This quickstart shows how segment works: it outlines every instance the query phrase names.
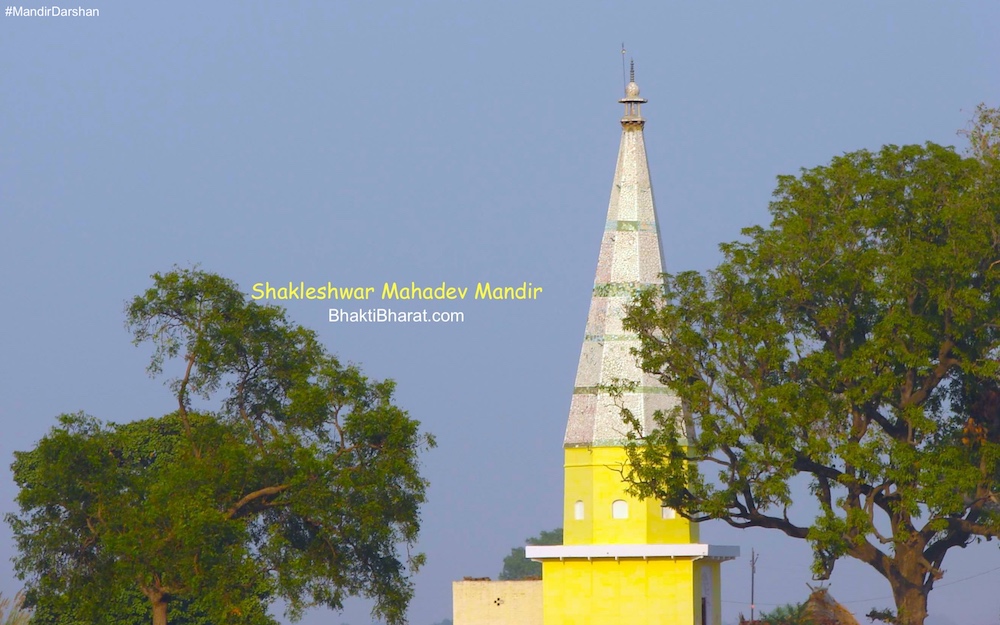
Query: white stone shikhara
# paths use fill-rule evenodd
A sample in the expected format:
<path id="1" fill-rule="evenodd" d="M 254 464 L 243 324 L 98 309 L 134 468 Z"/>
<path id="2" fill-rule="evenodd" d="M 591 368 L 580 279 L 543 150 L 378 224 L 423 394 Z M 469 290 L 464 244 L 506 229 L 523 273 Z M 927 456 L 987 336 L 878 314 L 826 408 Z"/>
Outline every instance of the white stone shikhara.
<path id="1" fill-rule="evenodd" d="M 630 462 L 626 445 L 630 431 L 622 417 L 623 406 L 640 419 L 642 437 L 652 432 L 656 411 L 673 412 L 680 400 L 653 376 L 642 372 L 632 351 L 641 347 L 638 337 L 622 328 L 625 311 L 638 289 L 662 287 L 663 261 L 643 137 L 642 99 L 633 75 L 623 98 L 622 137 L 564 444 L 563 545 L 525 546 L 526 557 L 542 563 L 542 582 L 488 582 L 471 580 L 455 583 L 455 625 L 498 625 L 502 623 L 569 625 L 581 623 L 705 623 L 719 625 L 720 563 L 738 557 L 738 548 L 701 544 L 697 526 L 659 501 L 633 496 L 624 478 Z M 629 384 L 629 391 L 614 399 L 606 390 L 620 380 Z M 514 587 L 525 591 L 515 596 Z"/>
<path id="2" fill-rule="evenodd" d="M 660 276 L 664 266 L 658 225 L 644 143 L 640 105 L 647 101 L 639 97 L 639 87 L 632 80 L 626 88 L 625 115 L 621 121 L 623 130 L 608 210 L 605 232 L 602 240 L 586 331 L 577 373 L 564 446 L 622 446 L 630 429 L 622 419 L 623 406 L 643 420 L 643 436 L 654 427 L 653 416 L 658 411 L 669 412 L 679 405 L 678 398 L 659 383 L 655 376 L 642 372 L 632 351 L 640 347 L 639 337 L 624 330 L 622 324 L 626 307 L 640 288 L 663 285 Z M 617 400 L 601 390 L 621 380 L 637 386 Z"/>

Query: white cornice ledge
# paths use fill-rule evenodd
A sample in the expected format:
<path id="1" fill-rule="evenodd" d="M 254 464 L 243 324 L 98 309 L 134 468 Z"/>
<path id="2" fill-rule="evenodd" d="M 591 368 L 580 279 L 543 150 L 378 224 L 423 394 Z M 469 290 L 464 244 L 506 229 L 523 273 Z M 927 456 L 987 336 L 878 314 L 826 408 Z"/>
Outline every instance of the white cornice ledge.
<path id="1" fill-rule="evenodd" d="M 525 546 L 526 557 L 533 560 L 598 559 L 648 559 L 652 558 L 689 559 L 699 559 L 703 558 L 722 561 L 736 559 L 740 554 L 740 548 L 736 546 L 697 544 L 618 544 L 614 545 L 568 545 L 546 546 Z"/>

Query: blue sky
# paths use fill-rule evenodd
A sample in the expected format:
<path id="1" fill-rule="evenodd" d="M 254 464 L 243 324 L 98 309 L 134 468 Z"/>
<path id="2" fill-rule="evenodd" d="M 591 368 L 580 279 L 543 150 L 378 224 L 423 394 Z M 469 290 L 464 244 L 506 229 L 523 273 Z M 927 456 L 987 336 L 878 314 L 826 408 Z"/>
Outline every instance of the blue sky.
<path id="1" fill-rule="evenodd" d="M 561 523 L 561 445 L 619 139 L 622 40 L 635 61 L 647 122 L 645 135 L 669 271 L 710 268 L 719 260 L 718 243 L 738 238 L 741 227 L 765 222 L 774 179 L 855 149 L 929 141 L 953 145 L 978 102 L 999 106 L 1000 4 L 983 2 L 831 3 L 531 2 L 140 3 L 86 0 L 99 18 L 4 17 L 0 22 L 0 293 L 0 512 L 13 511 L 16 492 L 6 467 L 14 450 L 30 448 L 61 413 L 80 410 L 116 422 L 158 415 L 171 410 L 170 392 L 144 372 L 148 352 L 132 346 L 123 326 L 123 302 L 149 285 L 150 273 L 198 263 L 249 288 L 255 282 L 474 284 L 481 281 L 542 286 L 542 297 L 524 302 L 466 302 L 432 308 L 465 312 L 463 324 L 400 327 L 330 324 L 323 303 L 301 302 L 288 306 L 293 319 L 318 331 L 330 349 L 374 376 L 397 379 L 399 400 L 440 442 L 424 461 L 431 488 L 419 547 L 429 555 L 410 611 L 413 625 L 428 625 L 450 615 L 450 581 L 467 576 L 495 576 L 512 545 Z M 947 576 L 931 596 L 930 610 L 938 623 L 994 624 L 999 608 L 1000 552 L 985 543 L 948 557 Z M 808 547 L 765 531 L 737 532 L 711 525 L 702 538 L 758 551 L 758 609 L 806 597 Z M 858 614 L 891 604 L 888 584 L 862 566 L 844 561 L 833 576 L 831 593 Z M 724 620 L 749 612 L 749 561 L 745 558 L 724 566 Z M 311 611 L 302 623 L 368 623 L 365 603 L 353 601 L 342 615 Z M 9 528 L 0 526 L 0 591 L 14 593 Z"/>

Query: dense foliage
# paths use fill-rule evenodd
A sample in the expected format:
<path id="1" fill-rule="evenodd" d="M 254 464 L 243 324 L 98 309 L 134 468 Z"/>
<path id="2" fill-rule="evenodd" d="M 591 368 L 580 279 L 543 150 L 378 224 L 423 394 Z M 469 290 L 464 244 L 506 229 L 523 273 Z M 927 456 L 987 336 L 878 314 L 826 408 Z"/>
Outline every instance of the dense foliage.
<path id="1" fill-rule="evenodd" d="M 806 617 L 806 607 L 805 603 L 801 603 L 793 604 L 792 603 L 777 606 L 770 610 L 762 612 L 756 622 L 762 625 L 815 625 Z"/>
<path id="2" fill-rule="evenodd" d="M 970 132 L 970 156 L 931 143 L 844 154 L 826 165 L 779 178 L 771 207 L 772 225 L 745 229 L 746 240 L 723 245 L 724 262 L 708 273 L 687 272 L 666 277 L 665 293 L 647 292 L 628 317 L 626 327 L 642 335 L 642 365 L 682 397 L 683 413 L 660 416 L 661 429 L 641 442 L 636 434 L 629 447 L 635 493 L 658 498 L 691 520 L 722 519 L 736 527 L 767 527 L 812 543 L 816 576 L 827 578 L 839 557 L 851 556 L 869 564 L 890 582 L 901 624 L 919 624 L 925 619 L 927 595 L 944 573 L 942 565 L 949 550 L 1000 533 L 1000 169 L 997 153 L 997 111 L 981 107 Z M 793 511 L 792 480 L 807 477 L 819 512 L 813 519 Z"/>
<path id="3" fill-rule="evenodd" d="M 499 576 L 499 580 L 541 579 L 542 573 L 542 563 L 526 559 L 524 546 L 511 548 L 511 553 L 504 558 L 502 571 Z M 527 545 L 561 545 L 563 541 L 563 531 L 561 527 L 550 531 L 541 531 L 537 537 L 530 537 L 525 540 Z"/>
<path id="4" fill-rule="evenodd" d="M 418 451 L 434 444 L 415 421 L 393 403 L 393 382 L 368 380 L 356 367 L 343 365 L 325 351 L 311 331 L 289 322 L 281 309 L 250 303 L 232 282 L 202 271 L 177 270 L 153 276 L 154 286 L 127 306 L 127 322 L 137 341 L 153 343 L 152 373 L 174 365 L 183 373 L 171 382 L 176 408 L 166 416 L 110 425 L 83 414 L 67 415 L 30 451 L 18 452 L 12 468 L 19 488 L 19 513 L 8 515 L 20 552 L 15 564 L 40 622 L 126 623 L 145 598 L 145 621 L 165 625 L 168 607 L 178 608 L 175 623 L 274 623 L 265 611 L 270 598 L 284 598 L 294 619 L 310 604 L 338 608 L 349 594 L 374 598 L 374 615 L 394 624 L 401 623 L 413 589 L 408 574 L 423 560 L 421 555 L 401 557 L 397 549 L 415 543 L 426 485 L 418 471 Z M 198 396 L 215 410 L 192 408 L 192 396 Z"/>

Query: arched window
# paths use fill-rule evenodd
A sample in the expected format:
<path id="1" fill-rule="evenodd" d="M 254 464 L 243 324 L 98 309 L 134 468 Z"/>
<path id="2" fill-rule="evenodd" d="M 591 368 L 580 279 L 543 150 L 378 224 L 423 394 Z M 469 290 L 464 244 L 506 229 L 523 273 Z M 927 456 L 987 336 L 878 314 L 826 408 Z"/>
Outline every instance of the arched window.
<path id="1" fill-rule="evenodd" d="M 575 520 L 584 520 L 584 501 L 579 500 L 574 503 L 574 516 Z"/>
<path id="2" fill-rule="evenodd" d="M 628 519 L 628 503 L 623 500 L 615 500 L 612 504 L 612 517 L 615 519 Z"/>

